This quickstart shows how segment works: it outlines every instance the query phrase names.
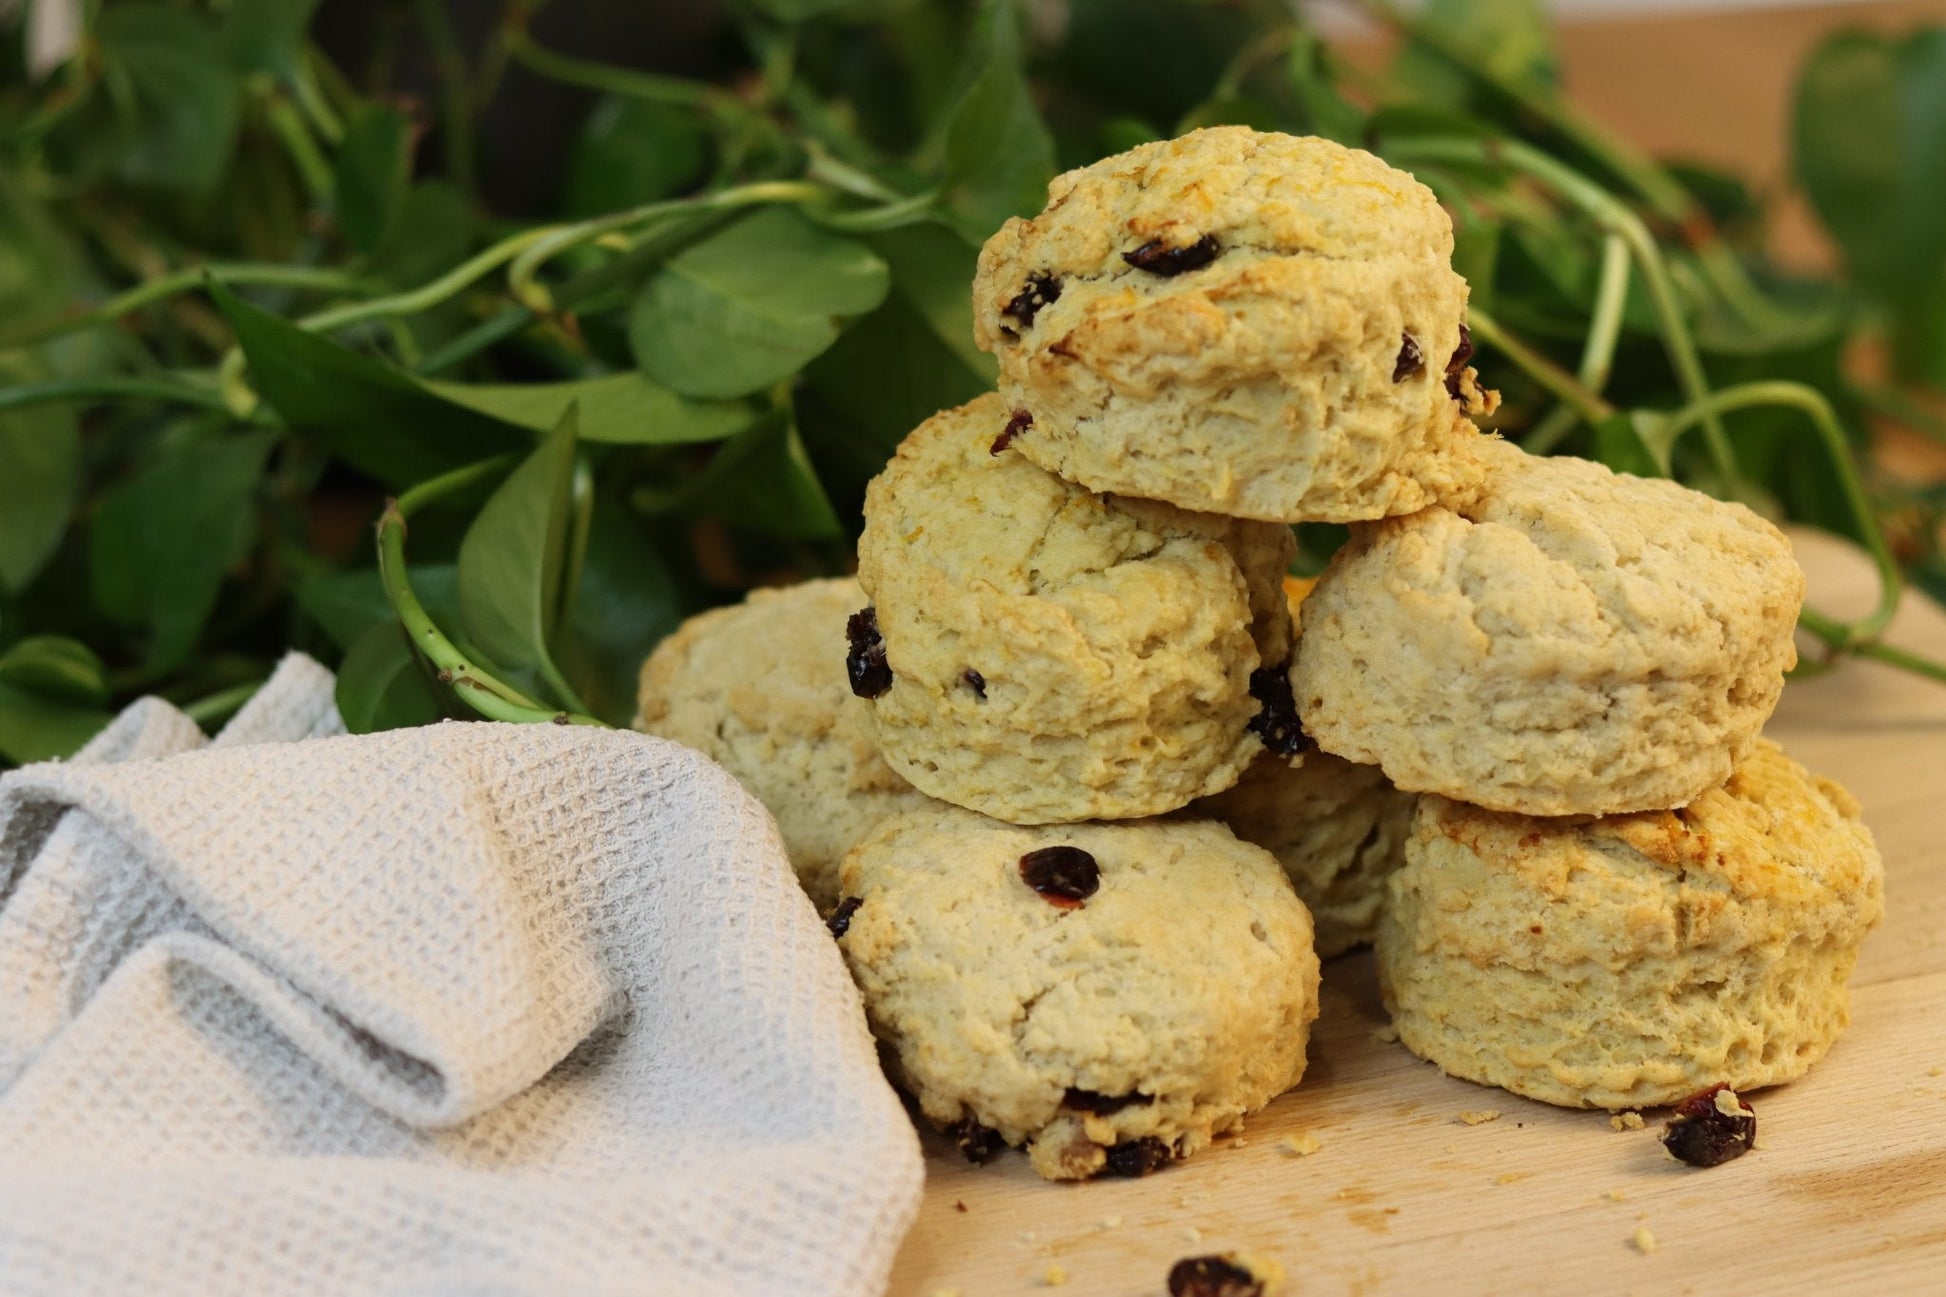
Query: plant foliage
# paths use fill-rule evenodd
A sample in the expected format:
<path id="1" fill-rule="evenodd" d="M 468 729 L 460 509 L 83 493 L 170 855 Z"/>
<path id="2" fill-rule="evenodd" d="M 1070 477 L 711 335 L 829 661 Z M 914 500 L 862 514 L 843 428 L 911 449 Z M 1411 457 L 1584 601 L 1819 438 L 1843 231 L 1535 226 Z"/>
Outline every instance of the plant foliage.
<path id="1" fill-rule="evenodd" d="M 865 482 L 914 423 L 991 385 L 993 366 L 972 344 L 968 286 L 980 241 L 1007 217 L 1036 209 L 1055 169 L 1204 124 L 1238 122 L 1355 142 L 1420 175 L 1452 211 L 1485 376 L 1506 394 L 1496 427 L 1536 451 L 1570 449 L 1850 534 L 1878 558 L 1885 597 L 1860 623 L 1804 617 L 1828 648 L 1946 672 L 1877 643 L 1901 588 L 1887 525 L 1919 579 L 1946 584 L 1937 543 L 1942 491 L 1900 491 L 1857 467 L 1866 401 L 1925 429 L 1924 388 L 1946 374 L 1946 30 L 1834 38 L 1806 65 L 1794 112 L 1797 175 L 1846 256 L 1846 283 L 1788 280 L 1762 260 L 1760 209 L 1737 179 L 1644 158 L 1575 112 L 1557 93 L 1550 35 L 1533 0 L 1435 0 L 1420 21 L 1372 6 L 1404 39 L 1388 71 L 1354 70 L 1276 0 L 747 0 L 727 7 L 717 76 L 689 79 L 568 56 L 546 40 L 549 12 L 512 0 L 482 42 L 463 47 L 439 3 L 396 5 L 388 37 L 425 51 L 436 86 L 396 83 L 393 56 L 340 66 L 312 40 L 315 0 L 93 5 L 82 45 L 54 69 L 30 74 L 17 27 L 0 58 L 0 762 L 68 754 L 133 695 L 157 691 L 209 722 L 235 708 L 293 645 L 335 664 L 346 721 L 363 731 L 463 715 L 625 724 L 640 658 L 684 616 L 764 581 L 845 568 Z M 550 216 L 498 210 L 477 181 L 491 150 L 482 118 L 541 79 L 582 91 L 585 117 L 562 157 Z M 1903 389 L 1859 386 L 1841 360 L 1860 335 L 1887 339 Z M 1305 530 L 1306 561 L 1320 561 L 1334 533 Z"/>

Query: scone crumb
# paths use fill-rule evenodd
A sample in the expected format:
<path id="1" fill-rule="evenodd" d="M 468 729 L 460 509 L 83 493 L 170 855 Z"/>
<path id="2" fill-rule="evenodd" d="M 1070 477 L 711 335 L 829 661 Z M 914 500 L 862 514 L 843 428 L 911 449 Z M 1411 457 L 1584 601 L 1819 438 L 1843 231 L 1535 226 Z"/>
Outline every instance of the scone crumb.
<path id="1" fill-rule="evenodd" d="M 1469 1126 L 1476 1126 L 1498 1120 L 1502 1114 L 1496 1110 L 1463 1110 L 1457 1116 L 1458 1121 Z"/>
<path id="2" fill-rule="evenodd" d="M 1198 1228 L 1194 1226 L 1187 1226 L 1182 1232 L 1185 1239 L 1192 1244 L 1199 1243 L 1203 1237 L 1203 1232 Z"/>
<path id="3" fill-rule="evenodd" d="M 1068 1274 L 1064 1267 L 1057 1263 L 1050 1262 L 1046 1268 L 1043 1277 L 1044 1286 L 1055 1287 L 1064 1285 L 1068 1279 Z"/>
<path id="4" fill-rule="evenodd" d="M 1247 1147 L 1249 1142 L 1245 1137 L 1237 1136 L 1231 1143 L 1229 1147 L 1233 1149 L 1241 1149 Z"/>
<path id="5" fill-rule="evenodd" d="M 1118 1229 L 1122 1226 L 1124 1218 L 1118 1214 L 1103 1218 L 1099 1223 L 1099 1227 L 1105 1231 Z"/>
<path id="6" fill-rule="evenodd" d="M 1395 1027 L 1388 1023 L 1371 1032 L 1370 1037 L 1373 1043 L 1386 1044 L 1395 1043 L 1400 1039 Z"/>
<path id="7" fill-rule="evenodd" d="M 1632 1239 L 1633 1246 L 1642 1254 L 1649 1254 L 1656 1250 L 1657 1242 L 1652 1232 L 1645 1226 L 1638 1226 L 1634 1232 Z"/>
<path id="8" fill-rule="evenodd" d="M 1631 1110 L 1615 1114 L 1610 1119 L 1611 1128 L 1617 1132 L 1645 1129 L 1645 1121 L 1639 1112 Z"/>
<path id="9" fill-rule="evenodd" d="M 1625 1201 L 1625 1196 L 1624 1191 L 1617 1189 L 1610 1189 L 1605 1192 L 1604 1196 L 1608 1199 L 1615 1202 L 1620 1202 Z"/>
<path id="10" fill-rule="evenodd" d="M 1298 1135 L 1287 1135 L 1276 1145 L 1280 1151 L 1293 1156 L 1306 1156 L 1318 1152 L 1322 1146 L 1316 1137 L 1307 1133 Z"/>
<path id="11" fill-rule="evenodd" d="M 1494 1176 L 1495 1185 L 1508 1185 L 1519 1181 L 1525 1178 L 1524 1173 L 1514 1172 L 1507 1172 Z"/>
<path id="12" fill-rule="evenodd" d="M 961 1297 L 961 1290 L 954 1288 L 943 1288 L 930 1291 L 929 1297 Z"/>

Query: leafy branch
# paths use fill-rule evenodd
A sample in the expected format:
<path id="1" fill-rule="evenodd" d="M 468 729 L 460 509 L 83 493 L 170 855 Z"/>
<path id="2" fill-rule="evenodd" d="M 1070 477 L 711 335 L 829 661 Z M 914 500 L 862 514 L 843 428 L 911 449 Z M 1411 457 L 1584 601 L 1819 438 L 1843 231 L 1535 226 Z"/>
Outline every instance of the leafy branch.
<path id="1" fill-rule="evenodd" d="M 683 617 L 763 583 L 846 569 L 863 485 L 911 426 L 992 386 L 992 361 L 973 346 L 968 288 L 980 243 L 1006 217 L 1038 208 L 1055 169 L 1198 125 L 1237 120 L 1372 147 L 1419 174 L 1451 209 L 1486 379 L 1507 394 L 1494 428 L 1539 454 L 1567 448 L 1629 471 L 1662 474 L 1854 537 L 1872 556 L 1881 591 L 1871 614 L 1847 624 L 1806 609 L 1801 624 L 1835 659 L 1858 655 L 1946 681 L 1946 666 L 1881 642 L 1906 580 L 1946 596 L 1946 489 L 1861 468 L 1846 426 L 1865 407 L 1934 437 L 1946 355 L 1946 226 L 1933 219 L 1946 165 L 1937 100 L 1908 91 L 1946 68 L 1946 33 L 1836 38 L 1806 64 L 1795 127 L 1798 176 L 1847 256 L 1844 284 L 1788 283 L 1748 237 L 1760 213 L 1736 179 L 1662 165 L 1588 120 L 1552 84 L 1548 36 L 1528 6 L 1437 0 L 1412 17 L 1371 1 L 1404 42 L 1389 70 L 1349 63 L 1275 0 L 1070 0 L 1061 30 L 1028 29 L 1011 0 L 749 0 L 708 35 L 709 49 L 745 51 L 715 78 L 601 63 L 521 2 L 472 44 L 439 5 L 412 0 L 371 67 L 343 68 L 309 36 L 310 5 L 99 6 L 78 57 L 41 82 L 0 71 L 0 237 L 14 251 L 0 286 L 0 762 L 68 753 L 138 690 L 157 690 L 214 723 L 292 646 L 336 664 L 346 722 L 370 730 L 466 712 L 509 719 L 625 724 L 642 658 Z M 481 129 L 519 83 L 507 66 L 598 97 L 557 151 L 563 184 L 511 215 L 503 140 Z M 1863 383 L 1847 359 L 1862 346 L 1886 348 L 1891 381 Z M 436 73 L 425 106 L 389 77 L 411 63 Z"/>

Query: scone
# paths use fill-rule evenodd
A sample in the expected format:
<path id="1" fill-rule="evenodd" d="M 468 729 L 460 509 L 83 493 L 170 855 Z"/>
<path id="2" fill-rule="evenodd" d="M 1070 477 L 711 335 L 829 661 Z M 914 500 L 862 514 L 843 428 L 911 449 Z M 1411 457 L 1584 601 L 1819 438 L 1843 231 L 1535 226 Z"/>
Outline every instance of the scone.
<path id="1" fill-rule="evenodd" d="M 1042 214 L 1008 221 L 983 247 L 974 286 L 976 340 L 999 360 L 1001 393 L 1022 421 L 1015 445 L 1036 464 L 1092 489 L 1170 501 L 1184 508 L 1266 520 L 1340 522 L 1404 514 L 1465 493 L 1479 478 L 1471 413 L 1489 410 L 1497 399 L 1476 386 L 1465 329 L 1467 285 L 1451 268 L 1451 222 L 1429 189 L 1370 154 L 1327 141 L 1224 126 L 1140 147 L 1055 178 Z"/>
<path id="2" fill-rule="evenodd" d="M 689 619 L 657 647 L 642 668 L 637 728 L 697 749 L 729 770 L 775 817 L 789 857 L 803 886 L 822 911 L 836 904 L 836 869 L 845 852 L 885 816 L 929 803 L 880 759 L 871 741 L 866 705 L 850 694 L 842 661 L 845 623 L 864 600 L 856 580 L 833 579 L 753 592 L 742 604 L 713 610 Z"/>
<path id="3" fill-rule="evenodd" d="M 1159 502 L 1098 497 L 1037 467 L 1004 445 L 1007 413 L 991 394 L 927 421 L 909 436 L 867 492 L 858 575 L 873 607 L 852 626 L 853 685 L 870 700 L 875 735 L 886 760 L 918 789 L 1015 824 L 1141 817 L 1173 810 L 1234 783 L 1262 744 L 1250 726 L 1262 708 L 1251 692 L 1252 672 L 1288 659 L 1291 630 L 1280 581 L 1295 547 L 1288 527 L 1185 512 Z"/>
<path id="4" fill-rule="evenodd" d="M 956 1132 L 969 1152 L 1024 1145 L 1038 1173 L 1052 1180 L 1143 1173 L 1194 1152 L 1299 1081 L 1319 998 L 1310 919 L 1275 860 L 1213 822 L 1177 820 L 1024 829 L 948 806 L 889 819 L 850 853 L 842 866 L 843 900 L 833 923 L 875 1031 L 928 1120 Z"/>
<path id="5" fill-rule="evenodd" d="M 1268 850 L 1278 859 L 1314 918 L 1318 957 L 1328 958 L 1374 939 L 1389 876 L 1403 863 L 1405 842 L 1412 824 L 1415 795 L 1397 791 L 1376 767 L 1356 765 L 1318 750 L 1303 754 L 1296 765 L 1270 754 L 1260 756 L 1232 789 L 1194 804 L 1189 812 L 1221 821 L 1242 839 Z"/>
<path id="6" fill-rule="evenodd" d="M 1510 444 L 1490 439 L 1481 446 L 1490 474 L 1477 501 L 1355 527 L 1309 598 L 1291 683 L 1304 728 L 1321 747 L 1355 762 L 1380 765 L 1396 786 L 1528 815 L 1603 814 L 1680 806 L 1727 779 L 1775 706 L 1795 654 L 1792 636 L 1805 582 L 1782 533 L 1754 513 L 1666 481 L 1620 475 L 1587 460 L 1531 457 Z"/>
<path id="7" fill-rule="evenodd" d="M 1809 774 L 1769 741 L 1761 741 L 1724 786 L 1705 793 L 1680 811 L 1646 812 L 1577 823 L 1498 814 L 1435 797 L 1422 798 L 1405 866 L 1394 876 L 1377 944 L 1381 986 L 1401 1041 L 1449 1073 L 1563 1106 L 1618 1108 L 1665 1104 L 1720 1081 L 1739 1091 L 1796 1078 L 1822 1057 L 1848 1022 L 1847 982 L 1863 936 L 1881 917 L 1883 865 L 1855 801 L 1838 784 Z"/>

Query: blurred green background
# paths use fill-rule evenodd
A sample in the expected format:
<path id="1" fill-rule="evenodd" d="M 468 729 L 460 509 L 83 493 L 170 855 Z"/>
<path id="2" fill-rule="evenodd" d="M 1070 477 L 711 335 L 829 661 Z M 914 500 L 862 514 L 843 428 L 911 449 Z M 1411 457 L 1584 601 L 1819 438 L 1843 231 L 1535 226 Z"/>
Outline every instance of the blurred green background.
<path id="1" fill-rule="evenodd" d="M 991 385 L 992 364 L 972 346 L 967 290 L 978 245 L 1005 217 L 1037 210 L 1051 174 L 1143 141 L 1222 121 L 1327 136 L 1375 151 L 1432 185 L 1453 214 L 1483 376 L 1506 395 L 1492 426 L 1533 449 L 1591 455 L 1850 536 L 1874 554 L 1883 587 L 1877 611 L 1852 624 L 1806 612 L 1828 661 L 1864 653 L 1946 681 L 1946 667 L 1879 642 L 1903 585 L 1946 596 L 1946 484 L 1867 454 L 1870 426 L 1946 445 L 1946 29 L 1830 33 L 1795 71 L 1786 145 L 1790 177 L 1837 252 L 1831 274 L 1782 269 L 1768 253 L 1775 187 L 1766 177 L 1649 157 L 1562 93 L 1556 35 L 1534 0 L 1432 0 L 1412 17 L 1372 3 L 1364 35 L 1321 32 L 1271 0 L 754 0 L 720 3 L 26 2 L 11 9 L 0 59 L 0 761 L 66 755 L 133 696 L 159 692 L 212 724 L 234 709 L 293 646 L 340 669 L 340 710 L 359 731 L 469 714 L 628 722 L 638 662 L 681 617 L 763 583 L 848 569 L 863 485 L 916 422 Z M 1315 570 L 1342 533 L 1303 527 L 1301 563 Z"/>

